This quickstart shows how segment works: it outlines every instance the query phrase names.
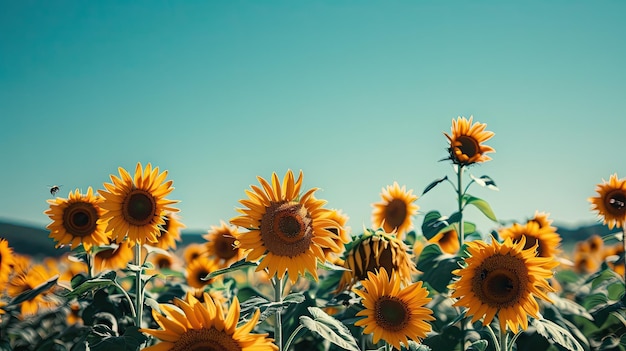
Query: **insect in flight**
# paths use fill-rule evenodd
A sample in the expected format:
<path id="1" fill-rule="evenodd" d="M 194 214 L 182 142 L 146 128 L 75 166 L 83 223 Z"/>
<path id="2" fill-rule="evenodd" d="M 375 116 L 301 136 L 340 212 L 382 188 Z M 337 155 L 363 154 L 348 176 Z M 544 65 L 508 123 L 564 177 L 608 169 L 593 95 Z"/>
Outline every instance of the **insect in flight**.
<path id="1" fill-rule="evenodd" d="M 61 189 L 59 188 L 63 186 L 61 185 L 52 185 L 54 186 L 49 186 L 49 190 L 51 195 L 53 196 L 57 195 L 55 194 Z"/>

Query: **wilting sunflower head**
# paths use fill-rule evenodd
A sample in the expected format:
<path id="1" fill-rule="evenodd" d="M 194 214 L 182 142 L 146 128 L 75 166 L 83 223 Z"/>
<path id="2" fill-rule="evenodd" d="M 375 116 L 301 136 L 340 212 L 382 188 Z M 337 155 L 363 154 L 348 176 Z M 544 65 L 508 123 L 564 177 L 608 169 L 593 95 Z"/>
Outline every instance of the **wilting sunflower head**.
<path id="1" fill-rule="evenodd" d="M 397 273 L 400 278 L 403 282 L 408 283 L 412 280 L 412 274 L 417 274 L 417 269 L 413 260 L 413 256 L 406 244 L 392 233 L 386 233 L 382 230 L 374 231 L 366 230 L 360 237 L 356 238 L 345 255 L 343 267 L 349 270 L 344 271 L 338 286 L 337 292 L 350 287 L 355 283 L 368 277 L 368 272 L 374 272 L 382 268 L 393 273 Z"/>
<path id="2" fill-rule="evenodd" d="M 362 298 L 362 303 L 365 308 L 355 315 L 366 317 L 356 322 L 354 326 L 365 326 L 364 334 L 373 334 L 373 342 L 377 343 L 381 338 L 397 349 L 401 349 L 401 343 L 408 348 L 408 340 L 420 341 L 433 328 L 426 322 L 435 319 L 432 315 L 432 311 L 424 306 L 432 299 L 428 297 L 428 292 L 422 285 L 421 281 L 402 287 L 402 280 L 395 272 L 388 275 L 384 267 L 376 272 L 368 272 L 367 279 L 361 281 L 363 290 L 354 287 L 353 291 Z"/>
<path id="3" fill-rule="evenodd" d="M 494 133 L 490 131 L 485 131 L 486 124 L 477 122 L 472 125 L 473 117 L 471 116 L 468 121 L 465 117 L 458 117 L 457 120 L 452 120 L 451 135 L 443 132 L 449 141 L 450 145 L 448 149 L 449 155 L 449 159 L 455 164 L 462 166 L 485 162 L 492 159 L 486 154 L 495 151 L 492 147 L 482 144 L 486 141 L 493 137 Z"/>
<path id="4" fill-rule="evenodd" d="M 454 255 L 458 253 L 460 246 L 458 234 L 456 230 L 452 228 L 452 229 L 439 233 L 427 241 L 430 243 L 434 243 L 438 244 L 443 252 Z"/>
<path id="5" fill-rule="evenodd" d="M 12 267 L 14 263 L 13 249 L 9 245 L 8 241 L 3 238 L 0 238 L 0 285 L 2 285 L 8 281 L 9 275 L 13 270 Z"/>
<path id="6" fill-rule="evenodd" d="M 552 269 L 559 264 L 553 257 L 537 257 L 535 253 L 537 244 L 529 249 L 524 249 L 526 244 L 524 236 L 516 244 L 509 237 L 501 244 L 493 238 L 491 244 L 478 240 L 467 243 L 468 256 L 463 267 L 452 272 L 460 278 L 452 283 L 450 287 L 453 291 L 451 297 L 459 299 L 453 305 L 467 307 L 467 315 L 473 315 L 472 323 L 484 317 L 482 325 L 489 325 L 497 313 L 501 330 L 505 330 L 507 326 L 516 334 L 520 325 L 524 331 L 528 328 L 528 315 L 539 319 L 539 307 L 535 295 L 547 301 L 552 302 L 547 293 L 555 290 L 549 285 L 548 279 L 553 276 Z"/>
<path id="7" fill-rule="evenodd" d="M 288 170 L 281 184 L 276 172 L 272 174 L 271 184 L 261 177 L 257 177 L 262 187 L 251 185 L 251 190 L 246 190 L 249 199 L 239 200 L 246 208 L 236 209 L 243 215 L 231 219 L 232 224 L 249 230 L 238 235 L 239 248 L 246 252 L 248 261 L 260 261 L 257 271 L 267 269 L 271 277 L 275 275 L 281 280 L 287 272 L 292 284 L 307 271 L 317 280 L 317 262 L 325 260 L 324 248 L 329 248 L 333 251 L 341 251 L 337 243 L 338 234 L 328 228 L 340 228 L 339 223 L 330 216 L 329 209 L 322 208 L 327 201 L 315 199 L 314 194 L 317 188 L 313 188 L 300 195 L 302 180 L 302 171 L 296 181 L 291 170 Z"/>
<path id="8" fill-rule="evenodd" d="M 105 230 L 107 225 L 99 221 L 102 216 L 103 210 L 99 207 L 103 199 L 99 196 L 94 194 L 92 188 L 89 187 L 86 194 L 82 194 L 78 188 L 74 192 L 70 192 L 67 199 L 58 197 L 47 201 L 50 205 L 49 209 L 44 212 L 53 222 L 46 227 L 51 231 L 49 237 L 55 239 L 57 248 L 64 245 L 69 245 L 72 249 L 82 244 L 86 251 L 90 251 L 92 246 L 106 245 L 109 241 L 109 237 Z"/>
<path id="9" fill-rule="evenodd" d="M 374 228 L 382 228 L 388 233 L 395 231 L 401 240 L 402 236 L 413 228 L 412 217 L 417 213 L 419 206 L 413 203 L 418 199 L 418 196 L 413 194 L 413 190 L 406 191 L 406 186 L 400 187 L 396 181 L 394 184 L 382 189 L 381 194 L 382 201 L 377 203 L 372 204 L 373 209 L 372 216 L 372 221 Z"/>
<path id="10" fill-rule="evenodd" d="M 206 254 L 212 259 L 216 261 L 217 265 L 221 268 L 226 268 L 231 264 L 242 259 L 244 257 L 243 252 L 237 245 L 237 238 L 239 234 L 237 227 L 229 225 L 223 221 L 220 221 L 220 226 L 212 226 L 208 233 L 203 237 L 208 241 L 204 244 Z"/>
<path id="11" fill-rule="evenodd" d="M 525 244 L 524 249 L 528 249 L 535 246 L 537 247 L 537 256 L 542 257 L 553 257 L 560 253 L 559 244 L 560 246 L 561 239 L 560 235 L 555 231 L 555 227 L 549 226 L 540 227 L 538 222 L 531 220 L 524 224 L 514 223 L 512 226 L 500 229 L 499 234 L 502 239 L 510 238 L 515 243 L 520 242 L 523 236 L 525 239 Z"/>
<path id="12" fill-rule="evenodd" d="M 163 216 L 164 224 L 160 226 L 159 234 L 157 238 L 157 242 L 151 244 L 165 250 L 176 249 L 176 242 L 181 240 L 181 229 L 186 227 L 180 220 L 176 213 L 167 212 Z"/>
<path id="13" fill-rule="evenodd" d="M 120 177 L 111 174 L 112 183 L 104 183 L 105 190 L 97 190 L 104 199 L 100 206 L 104 211 L 101 221 L 106 223 L 106 232 L 111 231 L 111 236 L 115 242 L 120 243 L 127 239 L 131 245 L 156 243 L 162 227 L 165 223 L 163 215 L 169 212 L 179 212 L 172 205 L 178 202 L 164 198 L 174 189 L 171 180 L 165 181 L 168 171 L 160 172 L 158 166 L 153 169 L 150 163 L 142 170 L 141 162 L 137 164 L 133 178 L 124 168 L 119 168 Z"/>
<path id="14" fill-rule="evenodd" d="M 206 256 L 200 256 L 191 262 L 187 263 L 185 275 L 186 275 L 188 285 L 194 288 L 198 289 L 202 289 L 213 282 L 213 279 L 209 280 L 203 280 L 207 275 L 219 269 L 215 261 L 211 260 Z"/>
<path id="15" fill-rule="evenodd" d="M 603 180 L 603 183 L 597 185 L 596 190 L 598 196 L 588 198 L 592 205 L 592 210 L 597 211 L 599 216 L 603 219 L 603 224 L 606 224 L 611 230 L 615 227 L 621 228 L 626 220 L 626 178 L 619 179 L 616 173 L 611 175 L 609 181 Z"/>
<path id="16" fill-rule="evenodd" d="M 127 241 L 119 244 L 115 244 L 113 243 L 105 247 L 100 248 L 94 257 L 94 266 L 96 270 L 103 271 L 108 269 L 115 270 L 125 268 L 129 262 L 133 259 L 134 254 L 133 249 Z"/>
<path id="17" fill-rule="evenodd" d="M 167 304 L 160 304 L 162 315 L 153 310 L 153 317 L 161 329 L 140 329 L 140 331 L 160 339 L 160 343 L 144 349 L 146 351 L 245 351 L 278 350 L 272 339 L 267 338 L 267 334 L 250 334 L 257 323 L 260 315 L 258 309 L 247 322 L 237 327 L 240 314 L 240 307 L 237 297 L 235 297 L 226 315 L 221 304 L 215 303 L 208 293 L 204 293 L 203 303 L 199 301 L 189 292 L 184 300 L 178 299 L 174 301 L 175 306 Z"/>

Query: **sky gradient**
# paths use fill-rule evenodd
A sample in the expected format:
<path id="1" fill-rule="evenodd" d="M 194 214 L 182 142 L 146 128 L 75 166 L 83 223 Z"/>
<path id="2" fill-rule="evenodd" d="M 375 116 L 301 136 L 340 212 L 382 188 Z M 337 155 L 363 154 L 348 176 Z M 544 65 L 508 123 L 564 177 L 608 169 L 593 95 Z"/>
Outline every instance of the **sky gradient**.
<path id="1" fill-rule="evenodd" d="M 452 118 L 472 115 L 496 135 L 487 143 L 496 149 L 493 160 L 470 169 L 474 175 L 490 175 L 501 190 L 496 192 L 474 186 L 469 192 L 489 202 L 500 220 L 525 220 L 537 211 L 549 212 L 555 222 L 571 226 L 595 222 L 587 197 L 595 196 L 595 185 L 614 173 L 626 177 L 623 141 L 626 124 L 626 21 L 626 1 L 391 1 L 219 1 L 175 2 L 155 1 L 45 2 L 0 0 L 0 162 L 1 168 L 0 218 L 44 226 L 50 222 L 46 214 L 49 185 L 62 185 L 58 196 L 66 197 L 71 190 L 101 189 L 120 166 L 132 172 L 137 161 L 167 169 L 176 189 L 168 197 L 179 201 L 180 215 L 189 230 L 206 230 L 239 214 L 234 210 L 258 175 L 268 179 L 274 171 L 282 177 L 288 169 L 304 172 L 303 188 L 320 187 L 317 196 L 348 215 L 354 235 L 370 224 L 371 204 L 380 200 L 380 189 L 396 181 L 419 194 L 434 179 L 453 174 L 449 163 L 438 161 L 446 156 L 447 141 L 442 132 L 449 132 Z M 414 219 L 419 227 L 425 213 L 433 209 L 449 215 L 455 208 L 455 196 L 450 185 L 443 184 L 417 200 L 421 214 Z M 471 209 L 466 216 L 484 234 L 496 225 Z"/>

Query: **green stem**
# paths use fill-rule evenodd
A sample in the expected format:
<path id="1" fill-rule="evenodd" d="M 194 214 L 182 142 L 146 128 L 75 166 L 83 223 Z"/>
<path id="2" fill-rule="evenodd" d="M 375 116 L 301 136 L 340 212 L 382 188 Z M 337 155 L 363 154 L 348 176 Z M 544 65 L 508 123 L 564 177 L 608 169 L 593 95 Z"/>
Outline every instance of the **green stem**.
<path id="1" fill-rule="evenodd" d="M 508 351 L 507 343 L 506 339 L 507 335 L 506 327 L 505 326 L 504 330 L 500 330 L 500 351 Z"/>
<path id="2" fill-rule="evenodd" d="M 284 348 L 285 350 L 289 350 L 289 348 L 292 342 L 295 338 L 299 331 L 303 329 L 304 327 L 303 325 L 299 325 L 290 336 L 288 340 L 286 342 Z"/>
<path id="3" fill-rule="evenodd" d="M 282 321 L 281 314 L 282 310 L 280 308 L 275 314 L 274 338 L 279 351 L 283 351 L 282 340 Z M 284 277 L 281 279 L 277 278 L 275 275 L 272 279 L 272 284 L 274 288 L 274 296 L 275 302 L 282 303 L 283 299 L 282 293 L 283 287 L 283 281 Z"/>
<path id="4" fill-rule="evenodd" d="M 142 272 L 141 251 L 142 246 L 136 242 L 134 255 L 133 264 L 140 268 L 135 273 L 135 289 L 136 295 L 135 299 L 136 319 L 136 326 L 141 329 L 143 310 L 143 299 L 144 295 L 142 282 L 141 279 Z"/>
<path id="5" fill-rule="evenodd" d="M 114 285 L 120 290 L 127 300 L 129 304 L 131 311 L 132 316 L 135 318 L 136 318 L 136 311 L 132 300 L 124 288 L 115 280 L 113 281 Z"/>
<path id="6" fill-rule="evenodd" d="M 464 194 L 462 190 L 462 182 L 463 166 L 459 165 L 457 169 L 457 192 L 458 202 L 459 224 L 459 231 L 458 229 L 459 241 L 460 247 L 462 247 L 464 243 L 464 234 L 463 211 L 463 196 Z"/>

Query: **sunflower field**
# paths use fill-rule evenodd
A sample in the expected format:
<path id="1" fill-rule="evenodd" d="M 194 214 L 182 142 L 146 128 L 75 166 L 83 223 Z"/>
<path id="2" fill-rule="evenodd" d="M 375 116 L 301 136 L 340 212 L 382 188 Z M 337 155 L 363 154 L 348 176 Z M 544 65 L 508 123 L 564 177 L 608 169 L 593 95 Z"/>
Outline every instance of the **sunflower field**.
<path id="1" fill-rule="evenodd" d="M 475 176 L 471 166 L 489 161 L 494 149 L 486 144 L 495 134 L 471 117 L 453 119 L 443 161 L 451 163 L 452 173 L 426 183 L 419 197 L 432 196 L 447 184 L 453 188 L 455 213 L 442 213 L 436 209 L 419 209 L 418 194 L 395 182 L 382 189 L 380 202 L 372 204 L 372 227 L 353 232 L 348 226 L 348 213 L 326 207 L 327 202 L 316 197 L 317 188 L 303 188 L 304 172 L 256 177 L 256 182 L 242 192 L 237 215 L 214 226 L 204 235 L 205 242 L 180 246 L 182 224 L 175 201 L 169 198 L 175 190 L 166 170 L 138 163 L 133 173 L 121 168 L 99 189 L 73 190 L 66 196 L 48 200 L 49 234 L 52 246 L 72 248 L 69 255 L 37 261 L 14 252 L 9 241 L 0 238 L 0 350 L 251 351 L 280 350 L 316 351 L 329 350 L 475 350 L 479 351 L 600 350 L 626 350 L 626 311 L 623 227 L 626 221 L 626 180 L 614 174 L 594 187 L 596 196 L 589 198 L 590 207 L 613 233 L 604 237 L 594 235 L 567 252 L 548 212 L 526 214 L 526 220 L 506 225 L 500 223 L 488 201 L 470 194 L 477 187 L 497 190 L 495 181 L 487 175 Z M 500 226 L 489 233 L 482 233 L 465 213 L 470 206 Z M 419 210 L 422 223 L 413 222 Z"/>

